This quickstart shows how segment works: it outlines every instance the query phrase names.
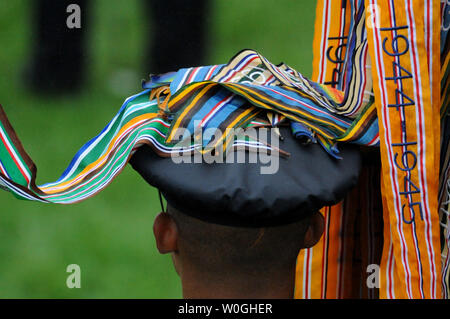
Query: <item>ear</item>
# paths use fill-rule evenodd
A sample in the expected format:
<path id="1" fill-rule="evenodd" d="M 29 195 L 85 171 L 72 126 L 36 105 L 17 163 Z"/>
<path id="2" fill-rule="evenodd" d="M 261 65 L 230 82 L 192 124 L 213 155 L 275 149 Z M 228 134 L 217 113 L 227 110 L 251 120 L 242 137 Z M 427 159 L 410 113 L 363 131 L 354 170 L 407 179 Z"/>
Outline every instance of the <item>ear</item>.
<path id="1" fill-rule="evenodd" d="M 310 224 L 305 235 L 304 244 L 304 248 L 310 248 L 314 246 L 320 239 L 323 233 L 324 229 L 324 219 L 321 213 L 320 212 L 316 212 L 311 218 Z"/>
<path id="2" fill-rule="evenodd" d="M 178 232 L 176 224 L 172 217 L 166 213 L 159 213 L 155 219 L 153 227 L 153 230 L 156 241 L 157 248 L 160 253 L 163 254 L 174 252 L 178 250 L 177 242 L 178 238 Z"/>

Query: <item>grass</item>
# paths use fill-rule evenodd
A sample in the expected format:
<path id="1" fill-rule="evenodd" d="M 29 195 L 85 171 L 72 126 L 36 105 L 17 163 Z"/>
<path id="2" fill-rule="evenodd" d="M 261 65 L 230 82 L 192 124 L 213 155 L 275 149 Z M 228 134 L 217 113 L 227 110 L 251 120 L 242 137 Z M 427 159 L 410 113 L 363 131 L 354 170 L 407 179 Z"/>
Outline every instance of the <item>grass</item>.
<path id="1" fill-rule="evenodd" d="M 0 192 L 0 298 L 181 298 L 181 286 L 168 256 L 158 255 L 152 233 L 153 218 L 160 210 L 156 192 L 143 181 L 131 167 L 127 167 L 108 188 L 95 197 L 79 204 L 62 206 L 19 201 L 6 192 Z M 147 36 L 142 22 L 145 17 L 140 0 L 93 0 L 93 17 L 89 45 L 89 79 L 81 95 L 61 97 L 41 97 L 29 93 L 23 85 L 22 72 L 28 60 L 33 36 L 33 26 L 30 21 L 32 0 L 2 1 L 0 8 L 0 101 L 28 152 L 38 167 L 38 185 L 56 180 L 65 168 L 74 154 L 87 140 L 96 135 L 113 116 L 125 98 L 140 90 L 140 79 L 152 71 L 142 69 L 142 50 Z M 239 50 L 249 48 L 257 50 L 275 63 L 285 62 L 307 75 L 311 73 L 314 1 L 228 0 L 215 0 L 213 4 L 209 21 L 209 49 L 208 64 L 225 63 Z M 67 289 L 66 284 L 66 266 L 74 263 L 81 266 L 81 289 Z M 111 80 L 119 74 L 130 74 L 121 88 L 132 88 L 122 95 L 111 89 Z"/>

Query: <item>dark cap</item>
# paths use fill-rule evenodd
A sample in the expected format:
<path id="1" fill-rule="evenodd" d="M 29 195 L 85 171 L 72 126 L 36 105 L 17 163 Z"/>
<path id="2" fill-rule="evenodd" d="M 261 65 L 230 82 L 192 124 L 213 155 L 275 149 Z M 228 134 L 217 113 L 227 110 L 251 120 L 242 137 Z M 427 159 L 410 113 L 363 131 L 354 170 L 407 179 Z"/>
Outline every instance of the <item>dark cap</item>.
<path id="1" fill-rule="evenodd" d="M 290 157 L 279 157 L 277 169 L 271 174 L 261 174 L 261 168 L 269 165 L 266 158 L 265 162 L 259 160 L 255 163 L 251 163 L 247 160 L 243 163 L 213 163 L 209 164 L 204 161 L 200 163 L 177 163 L 173 159 L 160 157 L 149 147 L 143 146 L 134 154 L 130 162 L 134 169 L 151 185 L 159 189 L 171 206 L 186 214 L 206 222 L 232 226 L 251 227 L 261 227 L 281 225 L 295 222 L 325 206 L 334 204 L 340 201 L 350 189 L 356 185 L 360 169 L 360 158 L 358 147 L 348 144 L 340 145 L 342 159 L 338 160 L 329 156 L 319 144 L 304 145 L 294 138 L 289 128 L 280 128 L 283 140 L 279 141 L 279 148 L 289 153 Z M 242 150 L 235 152 L 247 152 Z"/>

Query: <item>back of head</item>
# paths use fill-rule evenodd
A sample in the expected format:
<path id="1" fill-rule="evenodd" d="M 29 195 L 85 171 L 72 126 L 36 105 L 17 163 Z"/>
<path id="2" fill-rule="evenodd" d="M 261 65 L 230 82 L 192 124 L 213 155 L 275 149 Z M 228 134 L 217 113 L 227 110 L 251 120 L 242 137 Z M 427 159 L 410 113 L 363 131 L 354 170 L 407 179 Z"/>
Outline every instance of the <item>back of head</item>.
<path id="1" fill-rule="evenodd" d="M 305 235 L 311 220 L 311 214 L 297 222 L 282 226 L 258 228 L 234 227 L 208 223 L 189 216 L 169 206 L 168 211 L 176 223 L 178 232 L 178 252 L 183 264 L 188 264 L 209 278 L 223 278 L 224 275 L 249 279 L 252 276 L 286 273 L 295 268 L 295 264 L 298 253 L 304 246 Z"/>

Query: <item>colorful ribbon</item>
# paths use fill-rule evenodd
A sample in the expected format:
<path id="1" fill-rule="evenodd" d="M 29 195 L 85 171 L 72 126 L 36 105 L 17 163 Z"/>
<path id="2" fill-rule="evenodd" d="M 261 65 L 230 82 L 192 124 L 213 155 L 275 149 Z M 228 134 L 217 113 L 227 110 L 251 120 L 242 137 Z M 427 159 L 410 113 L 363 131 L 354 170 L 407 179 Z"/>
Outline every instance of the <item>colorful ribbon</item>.
<path id="1" fill-rule="evenodd" d="M 22 199 L 67 204 L 78 202 L 94 195 L 104 188 L 119 174 L 137 147 L 147 143 L 161 156 L 191 153 L 196 151 L 205 152 L 222 145 L 224 151 L 237 147 L 255 150 L 264 148 L 270 150 L 271 146 L 246 136 L 229 136 L 224 133 L 218 140 L 205 133 L 213 128 L 227 133 L 229 128 L 242 128 L 278 125 L 282 119 L 289 119 L 294 124 L 300 124 L 310 132 L 332 156 L 339 157 L 336 142 L 343 141 L 366 145 L 376 145 L 378 130 L 373 103 L 367 103 L 356 119 L 341 115 L 337 109 L 345 102 L 344 92 L 310 81 L 296 71 L 284 64 L 276 66 L 254 51 L 244 50 L 238 54 L 226 65 L 217 65 L 184 69 L 174 72 L 152 77 L 143 84 L 144 91 L 127 99 L 117 114 L 102 132 L 79 150 L 61 177 L 56 182 L 35 186 L 36 172 L 35 166 L 22 147 L 2 110 L 1 114 L 0 135 L 0 185 Z M 296 130 L 299 126 L 293 125 L 294 135 L 301 136 Z M 185 134 L 177 134 L 181 131 L 189 134 Z"/>
<path id="2" fill-rule="evenodd" d="M 314 79 L 348 92 L 352 87 L 351 77 L 356 76 L 366 83 L 366 89 L 353 89 L 353 96 L 363 99 L 373 94 L 378 115 L 381 158 L 381 185 L 375 188 L 371 187 L 356 196 L 349 196 L 345 201 L 322 212 L 334 231 L 325 232 L 323 241 L 311 249 L 300 254 L 298 260 L 296 298 L 356 298 L 360 297 L 403 298 L 448 298 L 449 259 L 448 204 L 448 175 L 442 175 L 438 186 L 439 169 L 448 173 L 448 160 L 449 145 L 444 136 L 449 127 L 444 125 L 448 118 L 448 41 L 446 34 L 448 27 L 445 23 L 449 18 L 448 2 L 443 1 L 440 9 L 438 1 L 400 1 L 386 0 L 342 1 L 318 0 L 314 44 Z M 378 287 L 368 287 L 367 280 L 372 271 L 377 271 Z M 363 175 L 374 174 L 374 163 L 363 168 Z M 373 203 L 378 196 L 378 192 L 383 205 L 382 213 Z M 357 206 L 359 213 L 356 217 L 352 208 L 362 197 L 366 200 Z M 358 189 L 365 190 L 369 181 L 361 179 Z M 441 195 L 441 223 L 438 211 L 438 188 Z M 355 243 L 361 243 L 367 249 L 355 250 Z M 353 70 L 356 63 L 360 63 L 359 74 Z M 348 229 L 348 220 L 357 226 Z M 442 87 L 439 91 L 440 73 L 442 77 Z M 381 230 L 381 217 L 385 226 Z M 382 253 L 379 247 L 384 242 Z M 363 238 L 362 233 L 371 235 Z"/>

